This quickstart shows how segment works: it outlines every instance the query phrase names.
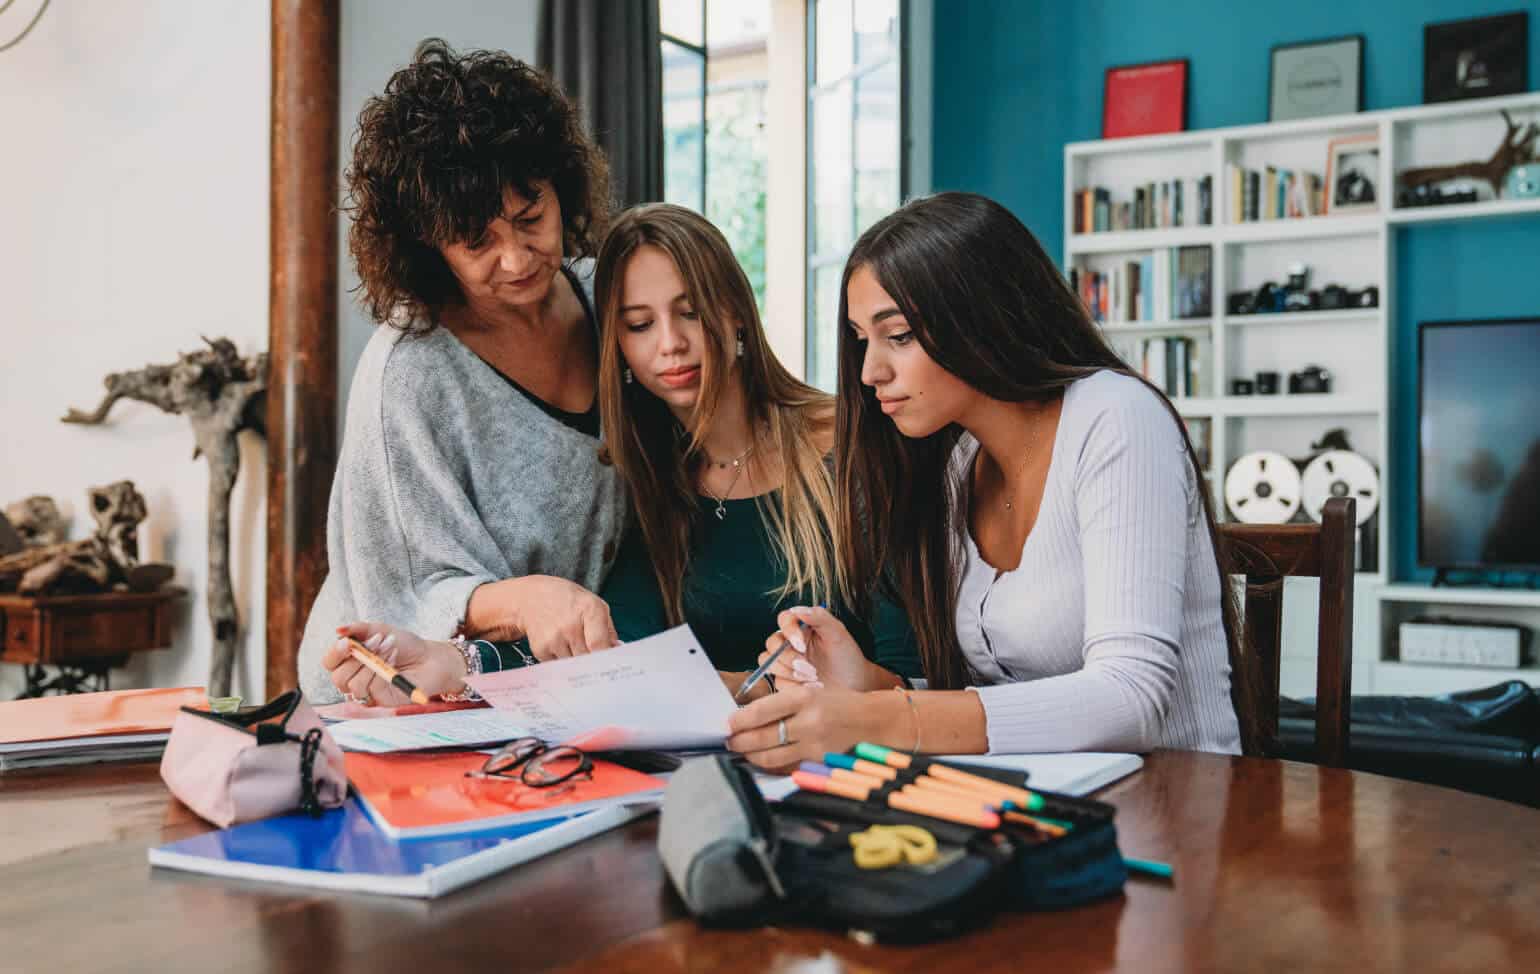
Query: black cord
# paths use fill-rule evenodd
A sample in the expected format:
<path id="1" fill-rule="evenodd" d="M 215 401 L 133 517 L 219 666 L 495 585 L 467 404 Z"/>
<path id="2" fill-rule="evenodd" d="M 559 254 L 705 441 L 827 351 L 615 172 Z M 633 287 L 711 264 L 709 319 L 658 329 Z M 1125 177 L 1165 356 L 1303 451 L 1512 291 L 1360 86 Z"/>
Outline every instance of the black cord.
<path id="1" fill-rule="evenodd" d="M 323 735 L 323 729 L 316 727 L 306 732 L 301 742 L 301 810 L 313 817 L 319 817 L 323 811 L 318 798 L 314 777 L 314 763 Z"/>

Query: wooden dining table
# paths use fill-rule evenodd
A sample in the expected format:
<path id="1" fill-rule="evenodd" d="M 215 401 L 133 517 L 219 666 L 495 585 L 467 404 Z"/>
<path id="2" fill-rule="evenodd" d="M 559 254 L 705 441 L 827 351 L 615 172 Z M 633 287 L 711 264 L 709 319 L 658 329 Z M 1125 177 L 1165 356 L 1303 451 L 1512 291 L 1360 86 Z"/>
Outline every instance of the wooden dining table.
<path id="1" fill-rule="evenodd" d="M 1540 964 L 1540 810 L 1376 775 L 1273 760 L 1156 751 L 1141 771 L 1099 794 L 1114 806 L 1123 854 L 1173 864 L 1174 881 L 1131 878 L 1121 896 L 1076 909 L 1042 913 L 1002 912 L 972 934 L 921 946 L 868 945 L 837 931 L 794 928 L 707 930 L 690 919 L 669 887 L 656 851 L 656 817 L 644 819 L 436 900 L 423 901 L 244 882 L 150 868 L 146 848 L 209 829 L 165 790 L 152 763 L 0 774 L 0 971 L 395 972 L 569 970 L 657 972 L 1082 971 L 1518 971 Z"/>

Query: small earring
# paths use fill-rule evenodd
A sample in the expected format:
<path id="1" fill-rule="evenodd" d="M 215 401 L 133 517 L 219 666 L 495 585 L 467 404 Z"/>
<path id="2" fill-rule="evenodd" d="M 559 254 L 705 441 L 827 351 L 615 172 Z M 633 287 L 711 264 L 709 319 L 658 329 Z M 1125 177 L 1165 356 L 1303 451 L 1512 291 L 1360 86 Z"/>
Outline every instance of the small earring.
<path id="1" fill-rule="evenodd" d="M 745 356 L 745 346 L 741 331 L 737 335 L 736 351 L 737 357 L 741 359 Z"/>
<path id="2" fill-rule="evenodd" d="M 628 385 L 634 383 L 634 377 L 632 371 L 629 367 L 623 368 L 623 382 Z"/>

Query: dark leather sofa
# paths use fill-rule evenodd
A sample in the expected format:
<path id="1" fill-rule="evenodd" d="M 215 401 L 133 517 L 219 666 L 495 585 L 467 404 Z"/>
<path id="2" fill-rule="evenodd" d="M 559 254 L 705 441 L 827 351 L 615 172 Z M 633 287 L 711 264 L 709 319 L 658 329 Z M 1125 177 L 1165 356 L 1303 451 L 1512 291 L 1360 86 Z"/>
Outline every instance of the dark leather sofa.
<path id="1" fill-rule="evenodd" d="M 1353 769 L 1459 789 L 1540 808 L 1540 694 L 1523 682 L 1513 681 L 1482 689 L 1431 697 L 1361 696 L 1352 697 L 1349 764 Z M 1314 761 L 1314 701 L 1281 700 L 1278 756 L 1293 760 Z"/>

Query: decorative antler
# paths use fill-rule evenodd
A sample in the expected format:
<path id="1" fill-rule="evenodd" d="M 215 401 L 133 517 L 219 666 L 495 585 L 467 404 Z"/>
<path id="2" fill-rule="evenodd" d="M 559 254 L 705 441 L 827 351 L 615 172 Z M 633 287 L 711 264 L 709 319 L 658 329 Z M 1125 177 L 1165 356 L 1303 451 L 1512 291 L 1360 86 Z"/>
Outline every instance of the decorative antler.
<path id="1" fill-rule="evenodd" d="M 1410 188 L 1462 178 L 1473 178 L 1488 181 L 1499 193 L 1511 168 L 1530 159 L 1531 150 L 1540 134 L 1540 126 L 1532 123 L 1522 127 L 1514 123 L 1506 109 L 1500 112 L 1507 128 L 1501 143 L 1487 161 L 1404 170 L 1399 176 L 1402 187 Z"/>

